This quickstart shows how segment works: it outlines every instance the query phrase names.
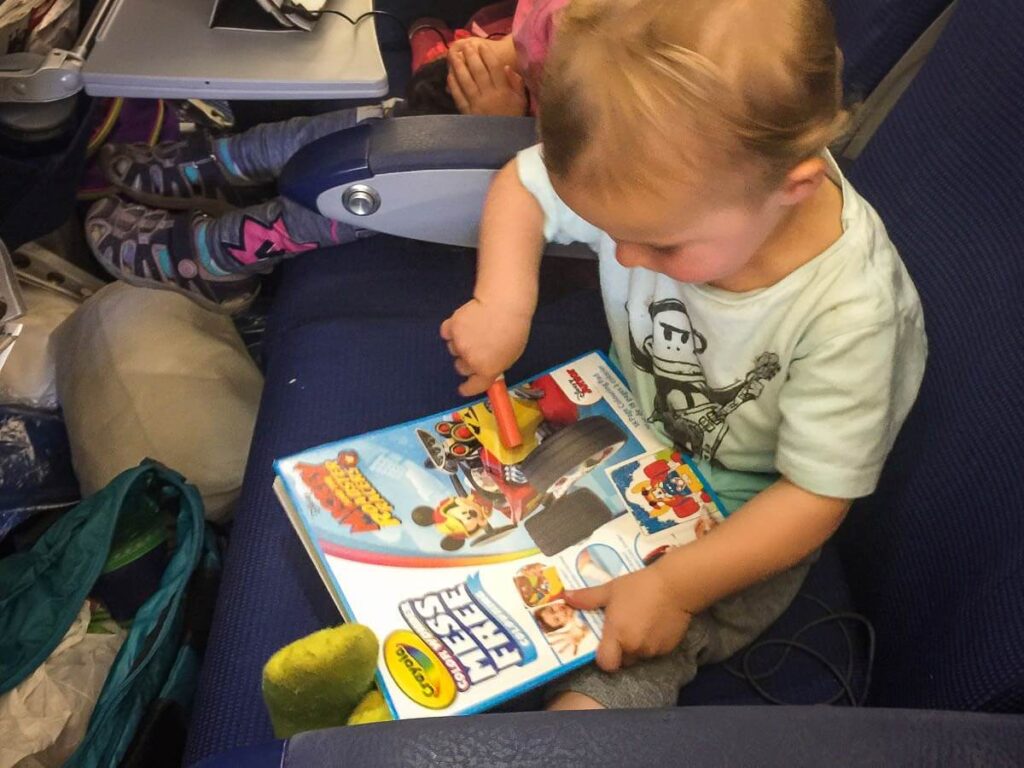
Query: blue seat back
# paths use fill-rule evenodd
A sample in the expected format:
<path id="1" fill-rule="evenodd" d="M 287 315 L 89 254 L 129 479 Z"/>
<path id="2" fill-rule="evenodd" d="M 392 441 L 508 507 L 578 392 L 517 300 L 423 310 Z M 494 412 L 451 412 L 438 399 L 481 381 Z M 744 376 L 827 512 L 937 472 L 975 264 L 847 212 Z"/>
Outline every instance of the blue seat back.
<path id="1" fill-rule="evenodd" d="M 846 59 L 845 78 L 847 95 L 857 102 L 868 96 L 933 21 L 950 5 L 953 0 L 829 0 L 836 19 L 838 37 Z"/>
<path id="2" fill-rule="evenodd" d="M 930 343 L 930 359 L 920 398 L 896 446 L 877 495 L 854 508 L 840 539 L 856 602 L 877 625 L 879 647 L 873 700 L 880 705 L 1013 711 L 1024 710 L 1024 475 L 1020 467 L 1024 452 L 1024 176 L 1021 126 L 1024 122 L 1024 60 L 1024 5 L 1017 0 L 963 0 L 923 71 L 851 171 L 852 181 L 880 212 L 921 293 Z"/>

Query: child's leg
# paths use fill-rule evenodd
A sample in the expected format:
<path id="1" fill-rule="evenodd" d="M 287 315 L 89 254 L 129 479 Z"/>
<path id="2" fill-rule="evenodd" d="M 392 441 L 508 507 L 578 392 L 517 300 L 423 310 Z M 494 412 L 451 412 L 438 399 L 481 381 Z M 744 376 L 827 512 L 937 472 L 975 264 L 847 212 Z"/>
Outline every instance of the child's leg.
<path id="1" fill-rule="evenodd" d="M 546 708 L 548 711 L 571 710 L 587 710 L 604 709 L 605 707 L 597 701 L 586 695 L 569 690 L 556 695 L 549 702 Z"/>
<path id="2" fill-rule="evenodd" d="M 352 126 L 361 120 L 384 115 L 380 105 L 342 110 L 311 117 L 301 117 L 281 122 L 257 126 L 236 136 L 214 139 L 202 133 L 181 141 L 158 144 L 153 147 L 143 144 L 105 145 L 101 151 L 100 161 L 107 178 L 121 193 L 145 205 L 182 210 L 195 208 L 214 214 L 267 199 L 274 194 L 273 184 L 284 165 L 299 148 L 323 136 Z"/>
<path id="3" fill-rule="evenodd" d="M 548 709 L 647 708 L 675 706 L 681 688 L 694 678 L 700 666 L 725 660 L 752 642 L 780 616 L 796 596 L 807 574 L 809 563 L 804 563 L 719 603 L 694 619 L 683 641 L 677 649 L 664 656 L 644 661 L 615 673 L 605 673 L 594 665 L 588 665 L 552 685 L 548 690 Z"/>
<path id="4" fill-rule="evenodd" d="M 314 116 L 293 118 L 282 122 L 261 124 L 239 134 L 216 140 L 214 144 L 214 153 L 232 174 L 259 181 L 268 181 L 276 179 L 287 162 L 299 149 L 322 137 L 351 127 L 364 120 L 383 116 L 383 109 L 378 105 L 345 109 Z"/>
<path id="5" fill-rule="evenodd" d="M 325 218 L 282 198 L 213 218 L 198 211 L 172 212 L 124 202 L 116 198 L 105 198 L 94 205 L 86 217 L 86 238 L 96 258 L 111 275 L 135 285 L 176 291 L 215 311 L 233 313 L 246 308 L 258 291 L 257 274 L 270 271 L 281 258 L 356 239 L 356 230 Z"/>
<path id="6" fill-rule="evenodd" d="M 693 680 L 697 670 L 697 657 L 706 635 L 703 624 L 695 620 L 688 634 L 678 648 L 664 656 L 640 662 L 614 673 L 605 673 L 594 664 L 583 667 L 551 685 L 546 692 L 548 703 L 546 708 L 551 710 L 608 708 L 613 709 L 669 707 L 675 704 L 681 687 Z"/>
<path id="7" fill-rule="evenodd" d="M 318 249 L 351 242 L 357 239 L 357 230 L 350 226 L 321 216 L 283 197 L 278 197 L 261 204 L 230 212 L 215 218 L 205 217 L 197 223 L 196 237 L 203 263 L 229 273 L 244 274 L 266 271 L 283 258 Z"/>

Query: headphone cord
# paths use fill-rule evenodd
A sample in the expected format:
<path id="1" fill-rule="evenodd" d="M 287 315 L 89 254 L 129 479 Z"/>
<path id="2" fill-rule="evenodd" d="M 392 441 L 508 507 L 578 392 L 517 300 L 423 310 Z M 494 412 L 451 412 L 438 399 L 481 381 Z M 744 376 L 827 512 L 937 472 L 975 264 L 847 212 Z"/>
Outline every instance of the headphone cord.
<path id="1" fill-rule="evenodd" d="M 408 25 L 396 14 L 381 10 L 370 10 L 354 18 L 343 12 L 331 9 L 322 9 L 318 11 L 309 11 L 297 5 L 290 0 L 285 0 L 282 6 L 283 11 L 296 13 L 310 19 L 318 19 L 324 15 L 333 15 L 348 21 L 352 26 L 356 26 L 367 18 L 375 16 L 391 19 L 400 26 L 408 40 L 410 33 Z M 451 48 L 444 30 L 429 24 L 417 24 L 416 30 L 429 30 L 435 33 L 446 48 Z M 487 35 L 486 39 L 492 39 L 506 37 L 501 32 Z"/>
<path id="2" fill-rule="evenodd" d="M 747 648 L 739 659 L 740 670 L 728 664 L 723 665 L 727 672 L 737 678 L 746 681 L 762 699 L 773 704 L 794 704 L 807 702 L 787 702 L 771 694 L 763 684 L 778 672 L 793 652 L 801 653 L 820 664 L 839 685 L 837 693 L 827 700 L 815 703 L 829 705 L 844 699 L 852 706 L 859 707 L 865 704 L 869 691 L 875 656 L 876 638 L 873 626 L 865 616 L 851 612 L 836 612 L 824 601 L 812 595 L 803 594 L 799 596 L 811 601 L 826 611 L 826 615 L 804 625 L 789 639 L 767 639 L 756 642 Z M 800 641 L 801 637 L 815 628 L 830 624 L 836 624 L 843 634 L 847 652 L 845 671 L 841 669 L 819 651 Z M 867 654 L 862 689 L 860 695 L 855 694 L 854 655 L 853 641 L 847 626 L 850 622 L 863 627 L 867 642 Z M 753 668 L 753 656 L 760 651 L 772 647 L 784 649 L 775 663 L 766 670 L 755 672 Z"/>

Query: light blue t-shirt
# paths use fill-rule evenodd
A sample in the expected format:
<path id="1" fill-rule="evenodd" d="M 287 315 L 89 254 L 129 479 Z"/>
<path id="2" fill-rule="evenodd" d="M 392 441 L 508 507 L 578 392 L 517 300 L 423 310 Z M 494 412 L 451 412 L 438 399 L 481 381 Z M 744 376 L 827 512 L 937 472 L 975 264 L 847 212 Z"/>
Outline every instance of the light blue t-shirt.
<path id="1" fill-rule="evenodd" d="M 884 461 L 916 397 L 924 371 L 927 345 L 920 301 L 912 281 L 876 212 L 849 184 L 829 156 L 831 178 L 841 187 L 843 234 L 831 247 L 774 285 L 746 293 L 729 292 L 706 285 L 687 284 L 641 268 L 626 269 L 615 260 L 612 238 L 575 215 L 554 192 L 537 145 L 518 154 L 518 177 L 543 207 L 548 242 L 585 242 L 598 253 L 603 298 L 615 352 L 641 409 L 664 438 L 697 458 L 744 472 L 779 472 L 795 484 L 816 494 L 847 499 L 868 495 L 875 489 Z"/>

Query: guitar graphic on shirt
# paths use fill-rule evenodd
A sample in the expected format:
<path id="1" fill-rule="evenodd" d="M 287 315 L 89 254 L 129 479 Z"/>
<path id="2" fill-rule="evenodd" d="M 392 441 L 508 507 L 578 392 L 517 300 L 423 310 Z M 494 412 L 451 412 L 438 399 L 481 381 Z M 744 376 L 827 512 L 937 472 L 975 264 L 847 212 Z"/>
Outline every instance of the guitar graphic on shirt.
<path id="1" fill-rule="evenodd" d="M 726 422 L 727 417 L 745 403 L 758 398 L 763 390 L 762 383 L 773 379 L 781 370 L 778 355 L 774 353 L 763 353 L 756 359 L 754 369 L 747 374 L 742 385 L 732 400 L 723 405 L 712 404 L 705 413 L 699 416 L 697 422 L 705 434 L 701 450 L 701 458 L 708 461 L 713 459 L 728 429 Z"/>

